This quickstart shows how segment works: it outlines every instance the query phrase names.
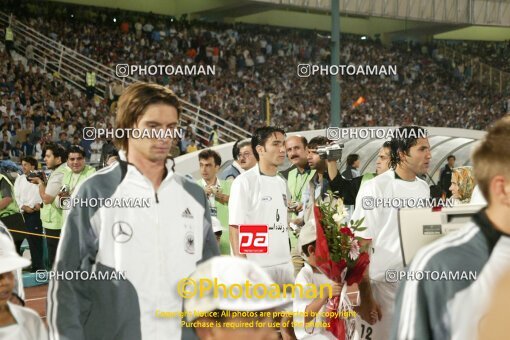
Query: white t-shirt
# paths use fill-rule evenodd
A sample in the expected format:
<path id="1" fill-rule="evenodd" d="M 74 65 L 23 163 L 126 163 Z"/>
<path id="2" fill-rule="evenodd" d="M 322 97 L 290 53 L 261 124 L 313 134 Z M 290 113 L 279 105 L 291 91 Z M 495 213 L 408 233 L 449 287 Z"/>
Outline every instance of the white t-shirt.
<path id="1" fill-rule="evenodd" d="M 394 311 L 394 306 L 398 283 L 386 282 L 386 270 L 390 269 L 399 271 L 404 270 L 398 228 L 398 208 L 380 206 L 364 210 L 363 205 L 368 208 L 367 197 L 370 203 L 371 199 L 392 198 L 430 198 L 430 190 L 426 182 L 418 178 L 414 181 L 406 181 L 395 178 L 395 171 L 391 169 L 365 183 L 360 189 L 356 198 L 356 207 L 350 219 L 357 220 L 365 217 L 364 226 L 368 228 L 356 234 L 361 237 L 372 240 L 373 251 L 370 255 L 369 275 L 371 280 L 374 299 L 380 305 L 383 318 L 374 325 L 370 325 L 362 321 L 363 327 L 373 340 L 385 340 L 389 338 Z M 361 334 L 366 333 L 361 330 Z"/>
<path id="2" fill-rule="evenodd" d="M 297 339 L 336 339 L 334 335 L 323 327 L 318 326 L 325 322 L 324 314 L 326 311 L 326 303 L 320 310 L 314 321 L 316 327 L 311 326 L 303 327 L 305 320 L 304 315 L 306 308 L 314 299 L 308 299 L 303 296 L 302 298 L 297 294 L 293 302 L 293 309 L 294 315 L 293 319 L 294 323 L 294 331 Z M 317 286 L 318 291 L 321 284 L 333 284 L 333 282 L 321 273 L 314 273 L 312 268 L 309 264 L 305 262 L 303 267 L 298 274 L 295 281 L 296 286 L 308 287 L 309 283 Z"/>
<path id="3" fill-rule="evenodd" d="M 5 340 L 44 340 L 48 339 L 47 331 L 38 314 L 34 311 L 28 308 L 22 307 L 8 302 L 8 306 L 16 322 L 16 324 L 3 327 L 0 327 L 0 339 Z"/>
<path id="4" fill-rule="evenodd" d="M 363 210 L 363 203 L 364 197 L 369 197 L 376 199 L 385 198 L 430 198 L 430 190 L 426 182 L 418 178 L 414 181 L 410 182 L 395 178 L 395 171 L 389 170 L 367 182 L 361 187 L 356 199 L 356 207 L 351 219 L 358 220 L 365 217 L 364 224 L 367 229 L 357 234 L 363 238 L 372 239 L 372 246 L 374 249 L 370 261 L 369 272 L 371 280 L 381 281 L 385 282 L 385 271 L 388 269 L 394 269 L 398 270 L 403 269 L 403 265 L 399 234 L 398 231 L 398 209 L 380 206 L 370 210 Z M 367 199 L 365 198 L 365 206 L 367 206 Z"/>
<path id="5" fill-rule="evenodd" d="M 238 176 L 233 182 L 231 188 L 229 202 L 229 225 L 243 225 L 247 224 L 268 225 L 268 253 L 246 254 L 248 259 L 255 262 L 263 267 L 267 267 L 291 262 L 288 228 L 288 221 L 287 198 L 290 197 L 285 181 L 279 176 L 268 176 L 260 174 L 258 165 Z"/>

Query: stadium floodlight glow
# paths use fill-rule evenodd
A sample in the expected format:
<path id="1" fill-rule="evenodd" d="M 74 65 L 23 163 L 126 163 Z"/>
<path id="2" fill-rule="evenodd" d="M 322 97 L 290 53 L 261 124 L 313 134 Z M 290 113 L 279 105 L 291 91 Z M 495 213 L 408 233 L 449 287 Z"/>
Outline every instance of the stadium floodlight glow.
<path id="1" fill-rule="evenodd" d="M 368 38 L 366 36 L 362 36 L 361 39 L 361 40 L 365 40 Z"/>
<path id="2" fill-rule="evenodd" d="M 74 18 L 74 14 L 69 15 L 72 17 L 70 18 Z"/>
<path id="3" fill-rule="evenodd" d="M 115 24 L 117 20 L 114 16 L 113 21 Z"/>

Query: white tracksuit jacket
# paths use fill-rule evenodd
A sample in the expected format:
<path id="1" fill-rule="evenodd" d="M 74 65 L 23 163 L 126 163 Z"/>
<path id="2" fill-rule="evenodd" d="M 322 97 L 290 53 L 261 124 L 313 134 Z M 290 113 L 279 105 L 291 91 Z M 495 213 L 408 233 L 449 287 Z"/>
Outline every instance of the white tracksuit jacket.
<path id="1" fill-rule="evenodd" d="M 79 198 L 150 198 L 151 206 L 142 208 L 102 207 L 73 207 L 64 225 L 57 253 L 55 270 L 62 274 L 66 271 L 111 272 L 124 273 L 126 279 L 110 280 L 51 280 L 48 292 L 48 323 L 50 331 L 50 339 L 80 340 L 84 339 L 125 340 L 149 339 L 147 340 L 194 338 L 190 330 L 181 330 L 179 318 L 157 318 L 156 311 L 173 312 L 182 311 L 182 299 L 177 293 L 177 282 L 193 273 L 197 263 L 220 253 L 212 230 L 210 214 L 205 193 L 199 186 L 186 178 L 173 172 L 171 159 L 167 163 L 168 174 L 156 193 L 150 181 L 133 165 L 122 161 L 99 171 L 84 181 L 75 195 Z"/>

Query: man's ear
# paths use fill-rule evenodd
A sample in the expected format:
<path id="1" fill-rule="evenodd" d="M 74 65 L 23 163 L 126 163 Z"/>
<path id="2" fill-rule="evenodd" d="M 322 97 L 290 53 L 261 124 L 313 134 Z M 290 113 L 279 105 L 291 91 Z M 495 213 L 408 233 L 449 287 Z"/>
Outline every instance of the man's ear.
<path id="1" fill-rule="evenodd" d="M 257 145 L 256 148 L 257 153 L 260 155 L 262 151 L 265 151 L 265 148 L 263 146 L 259 145 Z"/>
<path id="2" fill-rule="evenodd" d="M 398 151 L 398 155 L 401 163 L 404 163 L 406 159 L 407 156 L 405 152 L 401 151 Z"/>
<path id="3" fill-rule="evenodd" d="M 313 255 L 311 254 L 315 254 L 315 246 L 313 244 L 309 244 L 311 245 L 308 245 L 307 252 L 308 250 L 308 254 Z"/>
<path id="4" fill-rule="evenodd" d="M 490 180 L 489 187 L 489 193 L 491 197 L 490 202 L 500 202 L 506 205 L 510 205 L 510 185 L 503 175 L 499 175 L 494 177 Z"/>

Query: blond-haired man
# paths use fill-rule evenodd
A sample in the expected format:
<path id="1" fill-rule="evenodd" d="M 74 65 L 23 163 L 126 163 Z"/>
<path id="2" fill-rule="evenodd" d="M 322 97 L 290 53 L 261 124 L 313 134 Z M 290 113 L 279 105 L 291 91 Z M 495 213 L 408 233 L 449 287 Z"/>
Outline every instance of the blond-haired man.
<path id="1" fill-rule="evenodd" d="M 488 205 L 473 216 L 472 221 L 459 231 L 446 236 L 420 250 L 412 261 L 409 270 L 414 273 L 439 273 L 438 280 L 410 280 L 402 283 L 397 299 L 396 312 L 392 329 L 392 339 L 474 339 L 477 335 L 477 328 L 487 310 L 491 292 L 497 281 L 510 267 L 510 190 L 510 155 L 508 151 L 510 144 L 510 117 L 506 117 L 496 122 L 488 131 L 486 137 L 475 150 L 472 156 L 475 177 Z"/>

